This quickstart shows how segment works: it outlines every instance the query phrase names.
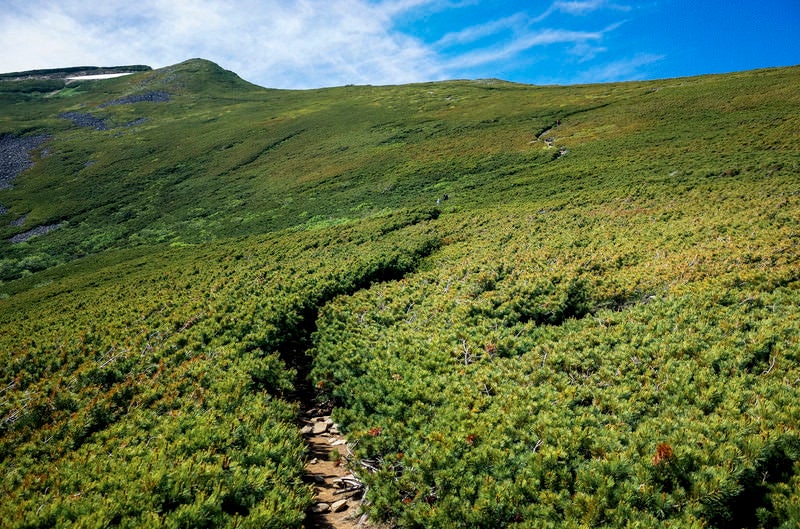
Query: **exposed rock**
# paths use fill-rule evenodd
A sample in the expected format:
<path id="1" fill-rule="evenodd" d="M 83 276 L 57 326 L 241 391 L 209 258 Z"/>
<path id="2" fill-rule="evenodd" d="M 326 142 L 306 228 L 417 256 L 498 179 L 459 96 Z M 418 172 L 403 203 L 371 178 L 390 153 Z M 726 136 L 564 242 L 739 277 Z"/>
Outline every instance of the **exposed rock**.
<path id="1" fill-rule="evenodd" d="M 333 512 L 340 512 L 346 510 L 348 507 L 348 500 L 345 499 L 334 502 L 331 506 L 330 504 L 330 510 Z"/>
<path id="2" fill-rule="evenodd" d="M 321 421 L 313 423 L 312 428 L 312 434 L 317 435 L 321 434 L 326 432 L 328 428 L 328 424 L 324 421 Z"/>
<path id="3" fill-rule="evenodd" d="M 61 227 L 65 224 L 63 222 L 61 223 L 48 225 L 38 226 L 28 231 L 15 235 L 8 239 L 9 242 L 14 243 L 19 243 L 24 242 L 33 237 L 45 234 Z"/>
<path id="4" fill-rule="evenodd" d="M 147 122 L 147 118 L 141 117 L 126 124 L 125 127 L 132 127 L 137 126 L 146 122 Z"/>
<path id="5" fill-rule="evenodd" d="M 33 164 L 30 156 L 30 152 L 41 145 L 50 137 L 46 135 L 42 135 L 23 137 L 17 137 L 6 134 L 0 136 L 0 189 L 10 188 L 13 180 L 22 172 L 30 168 Z"/>
<path id="6" fill-rule="evenodd" d="M 59 118 L 71 120 L 74 125 L 81 127 L 92 128 L 96 130 L 108 130 L 108 126 L 104 120 L 96 117 L 88 113 L 76 112 L 67 112 L 58 115 Z"/>
<path id="7" fill-rule="evenodd" d="M 318 514 L 329 512 L 331 508 L 331 505 L 327 503 L 317 503 L 312 506 L 311 511 Z"/>
<path id="8" fill-rule="evenodd" d="M 99 105 L 100 109 L 107 106 L 114 105 L 130 104 L 140 102 L 165 102 L 170 101 L 171 97 L 169 93 L 162 91 L 153 91 L 145 93 L 136 94 L 109 101 Z"/>

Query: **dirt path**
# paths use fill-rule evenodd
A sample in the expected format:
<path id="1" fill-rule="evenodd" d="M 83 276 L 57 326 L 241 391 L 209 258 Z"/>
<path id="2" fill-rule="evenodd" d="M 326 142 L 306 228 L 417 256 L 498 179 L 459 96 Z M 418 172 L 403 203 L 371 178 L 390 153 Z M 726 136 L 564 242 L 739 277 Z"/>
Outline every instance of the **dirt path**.
<path id="1" fill-rule="evenodd" d="M 304 433 L 308 447 L 308 461 L 306 465 L 306 479 L 314 485 L 316 493 L 315 503 L 307 519 L 307 528 L 342 529 L 367 529 L 374 528 L 360 512 L 360 508 L 363 491 L 358 482 L 346 467 L 346 457 L 350 455 L 345 440 L 338 432 L 337 428 L 328 415 L 317 415 L 312 409 L 306 413 Z"/>

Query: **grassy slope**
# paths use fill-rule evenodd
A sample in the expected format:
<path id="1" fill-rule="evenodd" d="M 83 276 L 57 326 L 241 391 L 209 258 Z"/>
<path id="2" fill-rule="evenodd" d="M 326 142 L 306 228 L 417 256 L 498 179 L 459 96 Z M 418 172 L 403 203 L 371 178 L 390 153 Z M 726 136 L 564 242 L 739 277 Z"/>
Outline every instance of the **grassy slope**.
<path id="1" fill-rule="evenodd" d="M 20 244 L 0 243 L 6 300 L 2 302 L 3 426 L 4 518 L 42 526 L 100 511 L 103 520 L 198 524 L 199 519 L 299 524 L 309 498 L 299 479 L 299 440 L 292 427 L 292 377 L 284 363 L 299 366 L 313 328 L 314 381 L 339 403 L 339 418 L 364 456 L 385 465 L 370 480 L 373 515 L 398 519 L 404 526 L 607 525 L 647 524 L 773 526 L 799 520 L 797 488 L 800 439 L 797 429 L 798 211 L 798 68 L 662 81 L 571 87 L 528 87 L 496 81 L 435 83 L 394 87 L 348 87 L 298 92 L 259 89 L 201 60 L 170 68 L 81 86 L 49 97 L 3 96 L 0 132 L 50 132 L 46 156 L 1 194 L 3 239 L 34 226 L 67 221 L 59 230 Z M 66 111 L 90 112 L 115 126 L 106 131 L 76 128 L 56 115 Z M 121 96 L 156 90 L 172 93 L 170 102 L 98 106 Z M 658 444 L 668 444 L 676 455 L 657 465 L 652 458 Z M 557 147 L 549 150 L 536 136 L 548 130 Z M 131 498 L 114 476 L 138 484 Z M 162 456 L 144 451 L 155 439 L 162 443 Z M 187 462 L 178 472 L 167 470 L 175 459 Z M 430 209 L 445 192 L 440 214 Z M 27 213 L 21 228 L 6 225 Z M 274 482 L 288 488 L 270 497 Z M 187 445 L 185 431 L 201 432 Z"/>

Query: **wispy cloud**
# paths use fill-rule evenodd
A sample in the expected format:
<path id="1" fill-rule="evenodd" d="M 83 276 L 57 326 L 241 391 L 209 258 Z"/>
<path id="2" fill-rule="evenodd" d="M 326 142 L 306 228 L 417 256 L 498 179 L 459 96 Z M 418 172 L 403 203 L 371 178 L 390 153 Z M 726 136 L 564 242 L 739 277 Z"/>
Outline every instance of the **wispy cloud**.
<path id="1" fill-rule="evenodd" d="M 601 44 L 605 35 L 616 30 L 623 22 L 615 22 L 599 30 L 586 30 L 558 28 L 538 28 L 539 22 L 557 12 L 580 17 L 599 10 L 629 10 L 626 6 L 610 3 L 606 0 L 586 0 L 582 1 L 554 1 L 545 12 L 537 17 L 532 17 L 523 11 L 507 17 L 488 21 L 482 24 L 467 27 L 444 35 L 433 46 L 438 50 L 444 51 L 451 48 L 483 41 L 485 45 L 469 51 L 453 54 L 444 64 L 448 71 L 467 69 L 513 59 L 534 48 L 552 45 L 566 45 L 554 52 L 577 58 L 578 62 L 591 61 L 609 49 Z"/>
<path id="2" fill-rule="evenodd" d="M 518 13 L 511 16 L 477 25 L 471 26 L 455 32 L 451 32 L 446 34 L 435 43 L 435 46 L 442 48 L 454 45 L 470 43 L 485 37 L 498 34 L 500 32 L 518 27 L 524 23 L 527 17 L 522 13 Z"/>
<path id="3" fill-rule="evenodd" d="M 375 5 L 384 16 L 394 16 L 403 13 L 422 8 L 433 8 L 437 9 L 446 8 L 448 3 L 446 0 L 386 0 Z"/>
<path id="4" fill-rule="evenodd" d="M 583 15 L 606 6 L 607 2 L 603 0 L 585 0 L 583 1 L 556 1 L 553 5 L 554 10 L 574 15 Z"/>
<path id="5" fill-rule="evenodd" d="M 608 51 L 607 47 L 589 43 L 586 41 L 582 41 L 576 43 L 567 53 L 571 56 L 576 57 L 579 63 L 584 63 L 593 60 L 601 54 Z"/>
<path id="6" fill-rule="evenodd" d="M 588 69 L 577 77 L 577 81 L 589 83 L 602 82 L 611 82 L 625 80 L 635 80 L 649 78 L 646 67 L 651 65 L 664 59 L 664 55 L 651 54 L 641 53 L 628 58 L 618 60 Z"/>
<path id="7" fill-rule="evenodd" d="M 577 16 L 583 16 L 602 9 L 611 9 L 619 11 L 629 11 L 631 7 L 624 5 L 611 3 L 606 0 L 576 0 L 572 1 L 558 0 L 550 5 L 543 13 L 534 19 L 537 23 L 556 13 L 562 13 Z"/>
<path id="8" fill-rule="evenodd" d="M 510 58 L 524 51 L 534 47 L 554 44 L 575 43 L 602 39 L 603 32 L 590 32 L 546 29 L 546 30 L 532 32 L 503 45 L 490 49 L 466 53 L 452 59 L 448 64 L 449 69 L 468 68 Z"/>

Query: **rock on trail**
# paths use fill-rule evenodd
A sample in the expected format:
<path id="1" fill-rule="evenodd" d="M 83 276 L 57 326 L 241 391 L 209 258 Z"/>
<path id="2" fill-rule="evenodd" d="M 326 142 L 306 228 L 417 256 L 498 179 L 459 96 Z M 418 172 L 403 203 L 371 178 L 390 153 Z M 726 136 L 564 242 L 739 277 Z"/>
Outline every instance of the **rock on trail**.
<path id="1" fill-rule="evenodd" d="M 358 480 L 346 467 L 346 458 L 351 455 L 345 439 L 340 434 L 337 426 L 328 415 L 315 415 L 312 410 L 305 419 L 306 425 L 300 430 L 305 437 L 308 448 L 308 461 L 306 465 L 306 479 L 315 486 L 316 499 L 309 512 L 306 527 L 321 527 L 337 529 L 373 528 L 359 512 L 363 488 Z"/>

